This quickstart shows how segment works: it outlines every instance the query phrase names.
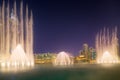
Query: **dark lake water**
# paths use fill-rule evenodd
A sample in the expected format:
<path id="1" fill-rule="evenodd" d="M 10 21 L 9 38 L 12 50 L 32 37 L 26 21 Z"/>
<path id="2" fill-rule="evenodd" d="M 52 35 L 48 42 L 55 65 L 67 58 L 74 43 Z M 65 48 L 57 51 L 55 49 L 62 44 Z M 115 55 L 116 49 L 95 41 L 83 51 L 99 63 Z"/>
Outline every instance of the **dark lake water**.
<path id="1" fill-rule="evenodd" d="M 55 67 L 51 65 L 47 65 L 46 64 L 42 65 L 34 65 L 36 66 L 32 69 L 25 71 L 26 70 L 18 72 L 13 71 L 9 72 L 10 71 L 6 72 L 3 72 L 1 68 L 0 72 L 0 80 L 120 80 L 120 64 L 110 64 L 112 65 L 108 64 L 103 65 L 93 64 L 76 64 L 72 66 L 68 67 Z"/>

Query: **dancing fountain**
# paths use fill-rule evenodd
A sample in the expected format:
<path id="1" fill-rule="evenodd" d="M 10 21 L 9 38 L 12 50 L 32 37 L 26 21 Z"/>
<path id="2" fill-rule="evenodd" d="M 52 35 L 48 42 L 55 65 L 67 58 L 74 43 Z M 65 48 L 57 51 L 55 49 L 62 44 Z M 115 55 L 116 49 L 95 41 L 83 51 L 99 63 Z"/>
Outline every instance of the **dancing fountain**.
<path id="1" fill-rule="evenodd" d="M 57 56 L 54 62 L 54 65 L 64 66 L 68 66 L 73 64 L 73 61 L 68 54 L 69 53 L 67 53 L 63 51 L 64 52 L 60 52 Z"/>
<path id="2" fill-rule="evenodd" d="M 31 14 L 29 14 L 28 7 L 27 5 L 26 8 L 26 13 L 27 14 L 23 15 L 23 2 L 21 2 L 20 7 L 20 13 L 18 17 L 17 10 L 18 12 L 16 2 L 14 2 L 14 6 L 10 6 L 14 8 L 12 9 L 10 9 L 9 1 L 7 5 L 6 6 L 4 0 L 3 1 L 2 7 L 1 5 L 0 8 L 0 53 L 1 63 L 0 61 L 1 67 L 9 67 L 32 66 L 34 65 L 33 48 L 33 15 L 31 10 Z M 25 18 L 22 17 L 26 16 L 25 17 Z"/>
<path id="3" fill-rule="evenodd" d="M 117 32 L 117 28 L 116 28 L 113 30 L 111 30 L 104 28 L 104 30 L 97 34 L 96 39 L 96 45 L 97 59 L 97 63 L 119 63 L 118 58 L 118 43 Z"/>

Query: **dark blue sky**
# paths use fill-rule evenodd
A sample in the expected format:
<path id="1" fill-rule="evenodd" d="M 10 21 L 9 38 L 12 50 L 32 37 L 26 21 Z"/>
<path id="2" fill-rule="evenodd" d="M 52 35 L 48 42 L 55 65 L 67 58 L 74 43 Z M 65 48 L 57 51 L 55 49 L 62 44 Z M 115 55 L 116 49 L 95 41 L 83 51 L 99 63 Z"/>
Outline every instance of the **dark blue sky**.
<path id="1" fill-rule="evenodd" d="M 34 51 L 35 53 L 52 52 L 66 51 L 71 53 L 78 54 L 79 51 L 84 43 L 88 43 L 90 46 L 95 47 L 95 39 L 96 33 L 105 27 L 108 27 L 113 28 L 116 26 L 120 27 L 120 4 L 119 0 L 115 1 L 116 0 L 77 0 L 79 1 L 74 0 L 70 1 L 71 0 L 65 1 L 67 0 L 57 0 L 53 1 L 49 0 L 23 0 L 24 4 L 28 3 L 29 8 L 33 10 L 34 20 Z M 19 1 L 17 0 L 18 5 L 20 1 L 20 0 Z M 12 1 L 14 0 L 10 0 L 8 1 Z"/>

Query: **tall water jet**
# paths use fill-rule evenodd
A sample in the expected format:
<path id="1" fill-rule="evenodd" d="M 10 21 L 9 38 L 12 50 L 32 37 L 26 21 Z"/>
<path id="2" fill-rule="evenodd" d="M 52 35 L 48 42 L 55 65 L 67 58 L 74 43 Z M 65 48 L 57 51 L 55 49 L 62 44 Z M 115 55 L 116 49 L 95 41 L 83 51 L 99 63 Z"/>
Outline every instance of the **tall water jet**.
<path id="1" fill-rule="evenodd" d="M 21 25 L 20 30 L 21 34 L 20 35 L 20 42 L 23 48 L 24 48 L 24 32 L 23 19 L 23 3 L 21 1 L 20 8 L 20 27 Z"/>
<path id="2" fill-rule="evenodd" d="M 117 30 L 117 26 L 116 28 L 112 30 L 104 28 L 104 30 L 103 30 L 97 34 L 96 39 L 96 45 L 97 59 L 97 63 L 118 63 L 119 62 L 118 59 L 118 45 Z"/>
<path id="3" fill-rule="evenodd" d="M 29 38 L 29 43 L 28 43 L 30 47 L 29 50 L 30 55 L 29 53 L 30 58 L 34 59 L 33 58 L 33 53 L 32 55 L 33 51 L 33 14 L 31 10 L 31 13 L 29 21 L 29 29 L 28 27 L 29 31 L 29 36 L 28 34 Z M 30 43 L 32 44 L 29 44 Z"/>
<path id="4" fill-rule="evenodd" d="M 25 18 L 26 24 L 25 23 L 26 27 L 25 29 L 26 31 L 26 42 L 25 40 L 26 46 L 25 45 L 26 50 L 25 48 L 26 53 L 30 53 L 29 52 L 29 35 L 28 22 L 28 6 L 26 6 L 26 20 Z M 29 55 L 30 54 L 28 54 L 28 55 Z"/>
<path id="5" fill-rule="evenodd" d="M 9 41 L 10 37 L 10 32 L 9 27 L 10 29 L 10 24 L 9 19 L 10 21 L 9 15 L 10 17 L 9 12 L 10 12 L 9 9 L 9 4 L 8 2 L 7 9 L 7 20 L 6 23 L 7 25 L 6 28 L 7 26 L 6 31 L 6 54 L 9 55 L 10 47 L 10 39 Z"/>
<path id="6" fill-rule="evenodd" d="M 67 66 L 72 65 L 73 64 L 73 60 L 69 57 L 71 56 L 67 54 L 69 53 L 67 53 L 63 51 L 64 52 L 60 52 L 57 56 L 54 62 L 54 65 Z"/>
<path id="7" fill-rule="evenodd" d="M 20 16 L 18 16 L 17 11 L 18 11 L 17 8 L 16 1 L 15 1 L 13 6 L 10 5 L 8 0 L 8 2 L 6 6 L 4 1 L 5 0 L 3 0 L 3 4 L 4 5 L 0 6 L 0 56 L 3 56 L 1 57 L 0 57 L 1 59 L 1 63 L 2 61 L 1 65 L 13 64 L 14 60 L 15 60 L 15 63 L 14 65 L 18 64 L 16 63 L 22 64 L 19 62 L 23 62 L 25 64 L 32 64 L 34 63 L 33 52 L 33 17 L 32 10 L 29 15 L 28 5 L 27 7 L 26 5 L 26 13 L 27 14 L 23 15 L 23 2 L 20 3 Z M 17 56 L 15 57 L 19 59 L 17 60 L 14 59 L 16 58 L 13 58 L 13 56 Z M 13 7 L 13 9 L 9 9 L 12 7 Z M 9 60 L 12 60 L 10 63 Z M 26 16 L 25 17 L 25 18 L 22 17 Z M 20 51 L 21 50 L 23 51 Z M 24 57 L 25 56 L 27 57 Z M 24 60 L 26 61 L 23 61 Z"/>
<path id="8" fill-rule="evenodd" d="M 1 51 L 2 57 L 5 53 L 5 50 L 4 52 L 5 48 L 4 45 L 5 47 L 5 14 L 4 16 L 5 12 L 5 4 L 4 0 L 3 1 L 2 10 L 1 14 L 2 12 L 2 31 L 1 35 L 2 33 L 1 37 L 2 41 L 1 39 Z"/>

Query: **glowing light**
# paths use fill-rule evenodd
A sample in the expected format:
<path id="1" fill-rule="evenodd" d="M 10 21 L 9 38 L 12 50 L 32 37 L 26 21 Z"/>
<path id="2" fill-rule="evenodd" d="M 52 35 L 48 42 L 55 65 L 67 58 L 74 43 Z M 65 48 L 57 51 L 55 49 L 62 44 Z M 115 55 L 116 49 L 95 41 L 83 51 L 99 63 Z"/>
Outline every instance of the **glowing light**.
<path id="1" fill-rule="evenodd" d="M 10 67 L 13 66 L 11 67 L 23 66 L 21 67 L 26 66 L 33 66 L 34 64 L 33 60 L 30 64 L 31 59 L 30 61 L 30 59 L 25 53 L 21 45 L 19 44 L 12 52 L 12 53 L 6 64 L 4 63 L 6 62 L 1 63 L 2 68 L 3 67 L 8 66 L 6 67 Z"/>
<path id="2" fill-rule="evenodd" d="M 22 69 L 23 67 L 27 67 L 32 66 L 34 65 L 33 46 L 33 17 L 32 10 L 29 16 L 29 13 L 27 5 L 26 8 L 26 12 L 24 16 L 23 11 L 24 11 L 23 8 L 23 3 L 22 1 L 19 7 L 20 9 L 17 10 L 18 6 L 17 8 L 16 2 L 14 2 L 14 6 L 12 10 L 11 9 L 9 3 L 8 3 L 6 7 L 5 4 L 6 2 L 3 0 L 3 4 L 2 5 L 4 6 L 0 6 L 1 8 L 1 13 L 0 11 L 1 16 L 0 21 L 2 21 L 2 23 L 0 23 L 1 24 L 0 35 L 1 42 L 0 43 L 1 48 L 0 49 L 0 54 L 1 60 L 0 64 L 2 68 L 6 67 L 6 71 L 9 67 L 9 69 L 17 69 L 18 67 Z M 23 17 L 25 17 L 25 21 L 24 19 Z M 29 62 L 32 61 L 32 63 Z M 18 11 L 19 10 L 21 11 Z M 21 13 L 18 13 L 19 12 Z"/>
<path id="3" fill-rule="evenodd" d="M 30 66 L 30 62 L 27 62 L 27 65 Z"/>
<path id="4" fill-rule="evenodd" d="M 109 52 L 107 51 L 103 54 L 102 59 L 104 61 L 109 61 L 113 60 L 113 59 Z"/>
<path id="5" fill-rule="evenodd" d="M 69 55 L 65 52 L 63 51 L 64 52 L 60 52 L 57 56 L 54 62 L 54 65 L 62 65 L 63 66 L 68 65 L 72 65 L 73 64 L 71 59 Z"/>
<path id="6" fill-rule="evenodd" d="M 11 66 L 10 65 L 10 62 L 7 62 L 7 67 Z"/>
<path id="7" fill-rule="evenodd" d="M 34 62 L 31 62 L 31 66 L 34 66 Z"/>
<path id="8" fill-rule="evenodd" d="M 4 62 L 2 62 L 1 65 L 3 67 L 5 67 L 6 66 Z"/>
<path id="9" fill-rule="evenodd" d="M 98 63 L 118 63 L 118 60 L 113 60 L 115 59 L 111 56 L 113 55 L 109 55 L 111 54 L 107 51 L 105 52 L 104 52 L 102 57 L 99 61 L 98 59 Z"/>
<path id="10" fill-rule="evenodd" d="M 96 39 L 96 45 L 97 59 L 97 63 L 119 63 L 118 58 L 118 43 L 117 32 L 117 28 L 116 28 L 113 30 L 105 29 L 105 27 L 103 31 L 99 31 L 101 32 L 97 34 Z"/>
<path id="11" fill-rule="evenodd" d="M 24 62 L 22 62 L 22 66 L 24 66 Z"/>

